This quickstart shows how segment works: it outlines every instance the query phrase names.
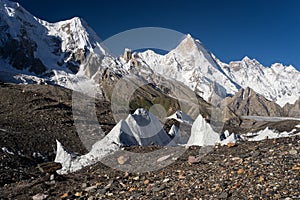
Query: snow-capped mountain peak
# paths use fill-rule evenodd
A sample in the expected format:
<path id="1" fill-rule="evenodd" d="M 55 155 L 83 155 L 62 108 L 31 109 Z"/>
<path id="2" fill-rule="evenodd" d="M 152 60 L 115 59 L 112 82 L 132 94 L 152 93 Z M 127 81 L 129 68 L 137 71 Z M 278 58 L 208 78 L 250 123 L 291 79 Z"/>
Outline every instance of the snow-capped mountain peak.
<path id="1" fill-rule="evenodd" d="M 211 53 L 205 48 L 199 40 L 195 40 L 191 35 L 187 35 L 174 50 L 163 56 L 148 56 L 154 53 L 144 52 L 139 54 L 139 57 L 155 72 L 170 79 L 175 79 L 187 85 L 206 100 L 209 101 L 216 98 L 223 98 L 226 96 L 226 92 L 233 95 L 237 90 L 235 84 L 225 74 L 213 58 Z"/>
<path id="2" fill-rule="evenodd" d="M 189 60 L 189 59 L 197 63 L 194 64 L 203 64 L 208 63 L 213 67 L 217 69 L 219 68 L 213 59 L 211 54 L 203 45 L 200 41 L 195 39 L 189 34 L 187 34 L 185 38 L 181 41 L 177 47 L 168 54 L 176 54 L 176 56 L 184 58 L 185 60 Z M 202 66 L 203 70 L 206 66 Z M 200 66 L 195 66 L 198 67 Z"/>
<path id="3" fill-rule="evenodd" d="M 27 24 L 31 26 L 36 26 L 36 20 L 34 16 L 33 16 L 27 11 L 18 3 L 6 0 L 1 0 L 0 3 L 0 23 L 1 29 L 6 30 L 8 30 L 10 34 L 14 37 L 15 37 L 20 33 L 19 29 L 21 28 L 21 23 L 17 22 L 20 21 L 25 24 Z"/>
<path id="4" fill-rule="evenodd" d="M 62 41 L 66 43 L 62 45 L 62 50 L 71 50 L 77 48 L 78 48 L 82 49 L 87 48 L 91 51 L 96 47 L 100 47 L 101 49 L 101 53 L 105 55 L 105 51 L 100 45 L 101 41 L 99 37 L 97 35 L 88 25 L 84 20 L 78 17 L 74 17 L 74 18 L 52 24 L 49 25 L 54 28 L 50 29 L 50 34 L 57 35 L 63 38 L 67 39 L 67 41 Z M 69 43 L 71 45 L 66 45 Z"/>
<path id="5" fill-rule="evenodd" d="M 276 63 L 269 67 L 265 67 L 257 60 L 246 56 L 240 61 L 233 61 L 228 64 L 222 62 L 206 49 L 200 41 L 196 40 L 188 34 L 179 44 L 176 48 L 164 56 L 158 55 L 153 52 L 144 52 L 139 55 L 150 68 L 155 72 L 163 76 L 182 82 L 188 86 L 207 101 L 216 103 L 226 96 L 235 94 L 239 89 L 249 87 L 258 93 L 270 100 L 275 101 L 282 107 L 287 103 L 294 103 L 300 95 L 300 73 L 292 66 L 286 66 Z"/>
<path id="6" fill-rule="evenodd" d="M 101 44 L 101 40 L 93 30 L 88 25 L 84 20 L 78 17 L 63 21 L 54 23 L 50 23 L 40 19 L 32 15 L 18 3 L 5 0 L 0 0 L 0 54 L 1 72 L 0 77 L 2 81 L 25 82 L 34 82 L 39 77 L 43 76 L 42 80 L 57 83 L 62 82 L 57 80 L 56 74 L 62 74 L 68 77 L 60 77 L 66 80 L 71 76 L 75 74 L 79 71 L 81 65 L 86 59 L 89 54 L 96 53 L 99 57 L 108 55 Z M 54 77 L 48 77 L 54 75 Z"/>
<path id="7" fill-rule="evenodd" d="M 0 0 L 0 9 L 1 11 L 5 11 L 5 12 L 8 16 L 13 17 L 17 16 L 18 13 L 19 15 L 21 11 L 21 13 L 27 12 L 19 3 L 6 0 Z"/>
<path id="8" fill-rule="evenodd" d="M 252 59 L 247 56 L 245 56 L 245 57 L 241 60 L 245 62 L 249 62 L 250 61 L 254 59 Z"/>
<path id="9" fill-rule="evenodd" d="M 291 65 L 287 66 L 285 66 L 281 63 L 275 63 L 273 64 L 272 64 L 270 68 L 279 73 L 283 71 L 288 72 L 295 73 L 299 73 L 299 71 L 297 71 L 297 69 Z"/>

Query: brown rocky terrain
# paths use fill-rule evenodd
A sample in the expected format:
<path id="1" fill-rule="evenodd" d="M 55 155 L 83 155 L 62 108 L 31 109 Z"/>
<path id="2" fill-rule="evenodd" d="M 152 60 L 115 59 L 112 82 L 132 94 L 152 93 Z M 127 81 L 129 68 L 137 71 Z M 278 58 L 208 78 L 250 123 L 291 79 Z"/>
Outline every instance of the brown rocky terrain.
<path id="1" fill-rule="evenodd" d="M 243 199 L 300 199 L 299 187 L 300 160 L 299 154 L 300 148 L 299 137 L 291 137 L 274 140 L 266 140 L 258 142 L 246 142 L 233 147 L 224 146 L 215 148 L 206 154 L 196 163 L 188 163 L 189 156 L 198 156 L 201 149 L 197 147 L 191 147 L 180 157 L 176 161 L 165 168 L 155 171 L 138 174 L 134 174 L 121 171 L 115 170 L 100 163 L 85 168 L 75 173 L 58 176 L 52 181 L 49 180 L 49 175 L 45 175 L 33 168 L 28 179 L 14 183 L 5 185 L 0 188 L 0 199 L 7 199 L 125 199 Z M 155 150 L 160 147 L 130 147 L 128 150 L 141 153 Z M 143 163 L 130 163 L 137 166 L 143 166 Z M 118 160 L 112 156 L 108 159 L 112 159 Z"/>
<path id="2" fill-rule="evenodd" d="M 0 133 L 1 135 L 0 148 L 6 148 L 15 155 L 8 159 L 5 153 L 1 150 L 0 186 L 8 182 L 14 182 L 17 180 L 28 177 L 22 175 L 22 171 L 26 171 L 30 166 L 34 166 L 40 162 L 50 161 L 54 160 L 56 148 L 56 140 L 62 141 L 67 148 L 82 155 L 87 152 L 86 147 L 82 145 L 80 138 L 74 125 L 72 110 L 72 91 L 61 87 L 46 85 L 22 85 L 8 84 L 0 83 Z M 109 132 L 115 124 L 109 110 L 109 103 L 100 101 L 95 103 L 98 111 L 99 120 L 103 121 L 102 128 L 105 132 Z"/>

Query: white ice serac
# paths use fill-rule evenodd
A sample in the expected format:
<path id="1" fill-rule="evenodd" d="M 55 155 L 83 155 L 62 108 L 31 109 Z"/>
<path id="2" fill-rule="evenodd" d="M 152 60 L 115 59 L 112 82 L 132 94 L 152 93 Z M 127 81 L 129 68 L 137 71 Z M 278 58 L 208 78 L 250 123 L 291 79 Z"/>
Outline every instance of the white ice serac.
<path id="1" fill-rule="evenodd" d="M 199 115 L 193 124 L 191 132 L 191 135 L 187 143 L 187 146 L 194 146 L 192 145 L 201 146 L 212 146 L 216 144 L 216 143 L 220 141 L 220 137 L 219 134 L 214 131 L 210 125 L 205 120 L 201 115 Z"/>

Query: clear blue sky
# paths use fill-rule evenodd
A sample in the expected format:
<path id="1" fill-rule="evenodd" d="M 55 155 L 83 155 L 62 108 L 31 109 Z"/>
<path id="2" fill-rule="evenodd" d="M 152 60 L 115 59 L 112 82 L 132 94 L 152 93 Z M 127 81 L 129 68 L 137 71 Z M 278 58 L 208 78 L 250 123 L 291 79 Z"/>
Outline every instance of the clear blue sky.
<path id="1" fill-rule="evenodd" d="M 234 60 L 240 60 L 246 55 L 251 58 L 255 58 L 263 64 L 267 66 L 275 62 L 280 62 L 287 65 L 291 64 L 300 70 L 300 0 L 193 0 L 172 1 L 162 0 L 124 0 L 120 1 L 110 0 L 105 1 L 97 0 L 73 1 L 75 0 L 19 0 L 22 6 L 36 16 L 47 21 L 53 22 L 77 16 L 81 17 L 95 30 L 102 40 L 104 40 L 113 35 L 126 30 L 134 28 L 151 26 L 169 28 L 185 33 L 190 33 L 193 37 L 198 39 L 213 53 L 221 60 L 227 62 Z"/>

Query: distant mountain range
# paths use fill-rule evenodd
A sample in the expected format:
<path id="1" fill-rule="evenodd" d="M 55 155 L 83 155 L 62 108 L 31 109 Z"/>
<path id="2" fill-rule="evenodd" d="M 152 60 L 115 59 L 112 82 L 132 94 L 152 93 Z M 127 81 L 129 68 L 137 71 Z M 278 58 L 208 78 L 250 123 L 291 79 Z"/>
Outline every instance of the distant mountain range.
<path id="1" fill-rule="evenodd" d="M 128 74 L 135 75 L 163 90 L 163 85 L 159 82 L 162 78 L 176 86 L 183 84 L 205 100 L 214 105 L 222 104 L 225 98 L 231 98 L 230 104 L 233 111 L 243 115 L 259 114 L 272 116 L 277 115 L 288 115 L 295 116 L 294 107 L 299 108 L 300 84 L 300 73 L 292 66 L 285 66 L 277 63 L 269 67 L 262 66 L 257 60 L 246 57 L 241 61 L 234 61 L 227 64 L 222 62 L 206 49 L 200 41 L 193 38 L 189 34 L 181 41 L 177 47 L 165 55 L 160 55 L 150 50 L 140 53 L 131 52 L 128 48 L 121 57 L 114 57 L 110 55 L 95 32 L 89 27 L 85 21 L 77 17 L 68 20 L 55 23 L 50 23 L 34 17 L 19 4 L 6 0 L 0 0 L 0 80 L 4 82 L 33 83 L 49 83 L 71 88 L 74 80 L 93 79 L 97 85 L 106 68 L 118 77 Z M 267 109 L 252 108 L 245 108 L 246 105 L 251 104 L 254 100 Z"/>

